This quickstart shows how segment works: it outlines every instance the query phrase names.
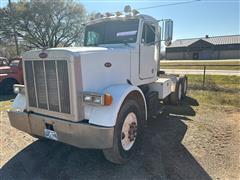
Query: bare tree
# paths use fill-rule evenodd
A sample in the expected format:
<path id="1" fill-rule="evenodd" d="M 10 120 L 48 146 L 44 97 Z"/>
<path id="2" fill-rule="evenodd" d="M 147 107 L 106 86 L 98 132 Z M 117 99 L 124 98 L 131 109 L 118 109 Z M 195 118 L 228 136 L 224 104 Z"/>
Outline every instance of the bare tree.
<path id="1" fill-rule="evenodd" d="M 41 48 L 45 48 L 61 46 L 70 46 L 71 44 L 80 42 L 83 37 L 83 32 L 84 30 L 81 24 L 85 22 L 86 16 L 86 12 L 83 5 L 71 0 L 57 0 L 33 0 L 31 1 L 24 1 L 16 3 L 12 3 L 12 10 L 14 11 L 16 31 L 18 33 L 17 36 L 25 40 L 33 47 Z M 5 11 L 5 20 L 9 19 L 8 18 L 8 13 L 9 12 Z"/>

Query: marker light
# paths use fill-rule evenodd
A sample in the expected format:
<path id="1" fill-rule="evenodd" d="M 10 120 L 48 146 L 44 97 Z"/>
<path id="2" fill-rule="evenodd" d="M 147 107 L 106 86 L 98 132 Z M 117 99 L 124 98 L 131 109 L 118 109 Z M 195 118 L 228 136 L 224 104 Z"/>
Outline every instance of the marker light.
<path id="1" fill-rule="evenodd" d="M 139 10 L 138 12 L 135 8 L 134 10 L 133 8 L 132 13 L 134 16 L 138 14 L 139 14 Z"/>
<path id="2" fill-rule="evenodd" d="M 105 14 L 106 16 L 107 17 L 113 16 L 113 14 L 108 12 Z"/>
<path id="3" fill-rule="evenodd" d="M 123 14 L 119 11 L 117 11 L 116 14 L 116 16 L 121 16 Z"/>
<path id="4" fill-rule="evenodd" d="M 95 16 L 95 19 L 99 19 L 102 18 L 102 14 L 101 13 L 97 13 Z"/>
<path id="5" fill-rule="evenodd" d="M 131 6 L 127 5 L 124 7 L 124 12 L 127 13 L 131 13 Z"/>

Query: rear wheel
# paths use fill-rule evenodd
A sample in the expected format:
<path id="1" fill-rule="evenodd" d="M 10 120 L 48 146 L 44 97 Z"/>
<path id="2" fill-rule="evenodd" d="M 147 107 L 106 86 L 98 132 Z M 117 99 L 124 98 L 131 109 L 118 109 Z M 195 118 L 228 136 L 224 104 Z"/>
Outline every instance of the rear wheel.
<path id="1" fill-rule="evenodd" d="M 175 87 L 175 91 L 170 94 L 170 103 L 174 105 L 178 105 L 179 104 L 182 97 L 182 85 L 181 81 L 177 81 Z"/>
<path id="2" fill-rule="evenodd" d="M 185 97 L 187 93 L 188 81 L 188 80 L 187 76 L 183 76 L 184 77 L 181 77 L 182 91 L 182 96 Z"/>
<path id="3" fill-rule="evenodd" d="M 127 99 L 122 106 L 119 112 L 114 130 L 114 132 L 113 147 L 108 149 L 104 149 L 103 152 L 106 159 L 114 163 L 119 164 L 123 164 L 127 162 L 130 158 L 131 156 L 136 150 L 141 138 L 143 125 L 144 117 L 142 112 L 144 111 L 138 103 L 137 100 L 131 99 Z"/>
<path id="4" fill-rule="evenodd" d="M 163 99 L 163 102 L 165 105 L 169 105 L 170 103 L 170 95 L 169 95 Z"/>

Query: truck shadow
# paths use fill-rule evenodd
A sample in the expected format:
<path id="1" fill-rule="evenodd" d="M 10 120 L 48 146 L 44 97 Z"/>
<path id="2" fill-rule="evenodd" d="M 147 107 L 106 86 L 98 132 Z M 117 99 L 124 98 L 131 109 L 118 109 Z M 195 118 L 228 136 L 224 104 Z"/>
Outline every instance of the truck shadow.
<path id="1" fill-rule="evenodd" d="M 5 164 L 0 171 L 0 176 L 4 179 L 105 179 L 103 180 L 110 179 L 211 179 L 207 173 L 184 146 L 181 142 L 187 130 L 187 126 L 183 121 L 182 116 L 174 115 L 167 115 L 163 114 L 155 119 L 150 119 L 146 125 L 145 134 L 143 138 L 142 148 L 140 149 L 129 163 L 125 165 L 115 165 L 105 160 L 105 159 L 100 150 L 96 150 L 80 149 L 54 141 L 44 140 L 46 141 L 38 140 L 36 141 L 21 151 Z"/>

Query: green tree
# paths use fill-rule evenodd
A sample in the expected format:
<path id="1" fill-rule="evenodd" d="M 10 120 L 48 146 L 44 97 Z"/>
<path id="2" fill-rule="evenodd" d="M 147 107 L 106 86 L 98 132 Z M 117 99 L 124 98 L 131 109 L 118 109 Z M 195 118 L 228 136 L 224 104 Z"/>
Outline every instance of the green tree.
<path id="1" fill-rule="evenodd" d="M 75 43 L 81 42 L 83 35 L 84 28 L 81 24 L 85 22 L 86 18 L 86 12 L 84 8 L 81 4 L 71 0 L 40 0 L 33 0 L 29 1 L 23 1 L 15 3 L 12 3 L 12 14 L 16 28 L 17 36 L 21 38 L 27 42 L 28 46 L 40 48 L 45 48 L 63 46 L 69 46 Z M 11 18 L 9 8 L 3 9 L 0 12 L 1 24 L 7 24 Z M 5 29 L 0 27 L 0 33 L 1 39 L 7 38 L 11 38 L 12 32 L 11 27 L 8 25 Z"/>

